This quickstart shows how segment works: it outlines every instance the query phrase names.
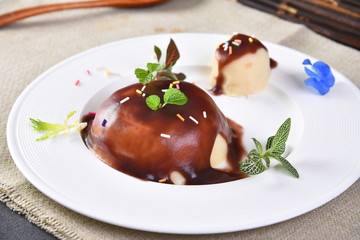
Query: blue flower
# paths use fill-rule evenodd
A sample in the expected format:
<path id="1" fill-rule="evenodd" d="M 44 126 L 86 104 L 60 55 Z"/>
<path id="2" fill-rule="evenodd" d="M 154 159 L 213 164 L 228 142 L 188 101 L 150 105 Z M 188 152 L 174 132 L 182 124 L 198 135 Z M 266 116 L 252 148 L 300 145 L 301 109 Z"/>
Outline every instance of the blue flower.
<path id="1" fill-rule="evenodd" d="M 334 76 L 331 71 L 330 67 L 325 63 L 321 61 L 318 61 L 313 64 L 312 65 L 309 59 L 305 59 L 302 64 L 305 65 L 305 69 L 304 67 L 306 73 L 309 77 L 304 83 L 306 84 L 305 85 L 313 87 L 318 90 L 318 92 L 322 95 L 324 95 L 329 92 L 330 88 L 334 86 L 335 80 Z M 307 68 L 306 65 L 310 65 L 311 69 Z"/>

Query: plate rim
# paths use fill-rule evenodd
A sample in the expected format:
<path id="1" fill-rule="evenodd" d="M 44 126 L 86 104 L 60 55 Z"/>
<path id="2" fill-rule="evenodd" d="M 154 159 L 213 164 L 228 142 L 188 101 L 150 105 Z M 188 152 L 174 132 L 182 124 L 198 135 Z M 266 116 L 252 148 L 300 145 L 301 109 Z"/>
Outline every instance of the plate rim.
<path id="1" fill-rule="evenodd" d="M 136 37 L 124 39 L 104 44 L 81 52 L 63 60 L 48 69 L 35 78 L 21 93 L 17 98 L 9 114 L 7 124 L 6 126 L 7 142 L 10 153 L 17 167 L 20 171 L 30 183 L 48 197 L 63 206 L 81 214 L 101 221 L 113 224 L 105 219 L 100 219 L 97 217 L 89 215 L 82 211 L 78 211 L 75 207 L 72 207 L 60 200 L 54 198 L 52 194 L 44 191 L 42 183 L 32 177 L 31 175 L 36 175 L 28 169 L 26 169 L 22 162 L 18 159 L 23 157 L 15 149 L 15 140 L 12 136 L 11 132 L 15 123 L 17 110 L 20 104 L 38 83 L 42 81 L 43 78 L 54 70 L 69 62 L 93 51 L 116 44 L 120 42 L 129 41 L 136 39 L 156 38 L 161 37 L 167 37 L 175 35 L 182 35 L 190 37 L 194 35 L 221 36 L 225 38 L 229 36 L 225 34 L 209 33 L 178 33 L 174 34 L 159 34 Z M 271 221 L 264 224 L 238 230 L 234 229 L 225 229 L 222 231 L 215 230 L 215 231 L 210 230 L 205 232 L 203 231 L 198 232 L 196 231 L 182 232 L 174 231 L 163 231 L 166 233 L 196 234 L 213 233 L 221 233 L 246 230 L 260 227 L 284 221 L 296 217 L 319 207 L 325 204 L 348 189 L 352 184 L 356 182 L 359 177 L 354 176 L 352 179 L 347 178 L 345 183 L 343 183 L 342 189 L 334 189 L 330 198 L 326 200 L 320 198 L 316 207 L 311 207 L 306 212 L 298 210 L 298 214 L 290 216 L 291 217 L 281 219 L 276 222 Z M 270 43 L 265 41 L 261 41 L 265 44 L 271 44 L 285 49 L 288 51 L 292 51 L 296 54 L 307 55 L 303 53 L 291 48 L 274 43 Z M 158 228 L 144 227 L 126 226 L 126 224 L 122 224 L 121 226 L 134 229 L 158 232 Z M 358 90 L 355 84 L 342 74 L 335 69 L 332 69 L 345 80 L 346 78 L 346 83 L 355 90 Z M 50 192 L 53 192 L 52 188 Z"/>

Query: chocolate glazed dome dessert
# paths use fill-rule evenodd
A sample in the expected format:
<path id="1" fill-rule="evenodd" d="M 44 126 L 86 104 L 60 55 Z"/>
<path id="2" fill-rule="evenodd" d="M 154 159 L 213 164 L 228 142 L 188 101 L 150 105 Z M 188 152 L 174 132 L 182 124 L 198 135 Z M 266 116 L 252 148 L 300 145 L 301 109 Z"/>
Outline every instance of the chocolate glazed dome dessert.
<path id="1" fill-rule="evenodd" d="M 83 133 L 84 140 L 88 147 L 103 161 L 110 166 L 124 173 L 138 178 L 152 181 L 179 184 L 210 184 L 231 181 L 246 177 L 239 169 L 239 163 L 245 154 L 241 141 L 242 133 L 242 127 L 238 125 L 224 116 L 210 96 L 200 88 L 193 84 L 185 82 L 180 82 L 181 91 L 187 96 L 188 102 L 184 105 L 169 105 L 157 110 L 152 110 L 146 105 L 144 96 L 155 94 L 161 98 L 164 94 L 163 89 L 168 89 L 172 81 L 168 80 L 156 80 L 147 84 L 145 90 L 140 83 L 128 86 L 117 91 L 101 104 L 94 118 L 88 121 L 88 126 Z"/>

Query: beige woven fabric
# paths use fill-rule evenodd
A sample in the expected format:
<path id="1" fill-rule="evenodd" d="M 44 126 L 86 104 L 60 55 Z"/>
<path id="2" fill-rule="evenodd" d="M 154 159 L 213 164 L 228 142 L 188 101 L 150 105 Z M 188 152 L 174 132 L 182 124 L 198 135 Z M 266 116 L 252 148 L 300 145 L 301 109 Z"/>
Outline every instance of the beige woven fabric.
<path id="1" fill-rule="evenodd" d="M 314 33 L 300 25 L 287 22 L 228 0 L 171 0 L 170 2 L 154 7 L 143 9 L 127 9 L 109 8 L 87 9 L 57 12 L 34 17 L 0 29 L 0 102 L 1 106 L 0 125 L 0 200 L 6 202 L 9 207 L 26 215 L 28 219 L 61 239 L 355 239 L 360 239 L 360 182 L 358 181 L 345 192 L 320 208 L 298 217 L 278 224 L 247 231 L 213 235 L 175 235 L 143 232 L 110 225 L 80 215 L 56 203 L 37 190 L 23 177 L 14 164 L 7 147 L 5 134 L 7 117 L 15 100 L 28 84 L 40 74 L 55 64 L 75 54 L 92 47 L 126 38 L 160 33 L 177 32 L 197 32 L 229 34 L 233 32 L 241 32 L 255 35 L 260 39 L 278 43 L 301 51 L 324 61 L 341 72 L 360 87 L 360 55 L 359 51 L 334 42 Z M 61 1 L 39 0 L 0 0 L 0 14 L 8 11 L 30 6 Z"/>

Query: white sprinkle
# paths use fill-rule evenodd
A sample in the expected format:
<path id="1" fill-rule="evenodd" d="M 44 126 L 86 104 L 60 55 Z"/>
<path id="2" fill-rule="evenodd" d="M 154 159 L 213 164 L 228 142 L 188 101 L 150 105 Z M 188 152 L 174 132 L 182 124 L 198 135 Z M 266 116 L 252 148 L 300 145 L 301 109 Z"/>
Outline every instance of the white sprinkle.
<path id="1" fill-rule="evenodd" d="M 142 97 L 145 97 L 147 95 L 144 93 L 143 92 Z"/>
<path id="2" fill-rule="evenodd" d="M 145 91 L 146 85 L 144 85 L 141 90 L 143 93 L 144 89 Z"/>
<path id="3" fill-rule="evenodd" d="M 170 135 L 161 133 L 160 136 L 166 138 L 170 138 L 171 136 Z"/>
<path id="4" fill-rule="evenodd" d="M 129 100 L 131 98 L 127 97 L 123 99 L 120 101 L 120 105 L 121 104 Z"/>
<path id="5" fill-rule="evenodd" d="M 206 111 L 203 111 L 203 116 L 206 120 L 207 117 L 207 115 Z"/>
<path id="6" fill-rule="evenodd" d="M 165 92 L 169 89 L 163 89 L 160 91 Z"/>
<path id="7" fill-rule="evenodd" d="M 189 116 L 190 119 L 197 124 L 199 123 L 196 119 L 191 116 Z"/>

